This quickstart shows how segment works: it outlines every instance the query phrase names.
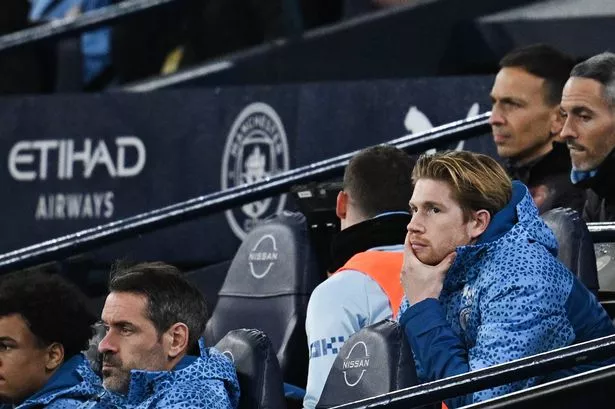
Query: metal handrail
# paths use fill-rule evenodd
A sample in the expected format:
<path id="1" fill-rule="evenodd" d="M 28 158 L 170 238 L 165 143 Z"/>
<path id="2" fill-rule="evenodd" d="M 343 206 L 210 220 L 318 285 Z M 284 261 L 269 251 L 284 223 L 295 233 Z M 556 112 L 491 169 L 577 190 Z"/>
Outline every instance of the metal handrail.
<path id="1" fill-rule="evenodd" d="M 105 25 L 109 25 L 127 17 L 165 5 L 175 2 L 180 0 L 125 0 L 118 4 L 108 6 L 88 12 L 76 17 L 53 21 L 45 24 L 0 36 L 0 53 L 15 48 L 40 42 L 91 30 Z"/>
<path id="2" fill-rule="evenodd" d="M 388 409 L 399 408 L 410 408 L 438 402 L 490 388 L 546 374 L 559 370 L 572 368 L 579 365 L 594 361 L 601 361 L 615 356 L 615 335 L 604 337 L 517 360 L 428 383 L 396 391 L 390 393 L 338 406 L 332 409 L 364 409 L 378 407 L 384 407 Z"/>
<path id="3" fill-rule="evenodd" d="M 563 399 L 567 398 L 561 394 L 563 393 L 569 396 L 572 393 L 584 393 L 586 397 L 591 399 L 594 397 L 587 397 L 587 387 L 594 388 L 599 384 L 603 385 L 608 380 L 609 384 L 613 384 L 615 377 L 615 364 L 614 364 L 546 383 L 488 400 L 480 402 L 467 406 L 466 409 L 499 409 L 503 407 L 507 408 L 512 407 L 528 409 L 537 406 L 532 404 L 537 400 L 548 401 L 554 407 L 562 409 L 562 403 L 565 407 L 578 409 L 578 400 L 571 405 Z M 545 408 L 544 404 L 538 407 Z M 581 388 L 586 389 L 581 392 Z"/>
<path id="4" fill-rule="evenodd" d="M 358 151 L 354 151 L 281 173 L 259 182 L 201 196 L 161 208 L 36 244 L 0 255 L 0 272 L 24 268 L 59 259 L 114 242 L 164 228 L 171 225 L 220 212 L 241 205 L 286 192 L 294 185 L 314 181 L 325 180 L 341 175 L 349 160 Z M 475 117 L 450 123 L 422 133 L 407 135 L 387 143 L 412 153 L 416 153 L 432 147 L 436 144 L 446 144 L 485 134 L 489 129 L 488 119 L 490 112 Z"/>
<path id="5" fill-rule="evenodd" d="M 591 223 L 587 223 L 588 231 L 591 233 L 592 239 L 594 243 L 615 242 L 615 222 L 595 222 Z"/>

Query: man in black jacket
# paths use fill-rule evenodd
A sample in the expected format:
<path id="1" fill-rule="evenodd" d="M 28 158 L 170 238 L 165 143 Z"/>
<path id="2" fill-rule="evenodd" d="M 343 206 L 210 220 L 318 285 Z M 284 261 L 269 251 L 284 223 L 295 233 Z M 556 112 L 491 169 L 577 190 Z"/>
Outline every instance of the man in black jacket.
<path id="1" fill-rule="evenodd" d="M 492 110 L 490 121 L 493 136 L 499 156 L 507 160 L 506 167 L 510 177 L 519 180 L 527 185 L 538 208 L 541 213 L 556 207 L 569 207 L 581 211 L 585 198 L 584 190 L 574 186 L 569 177 L 571 168 L 570 157 L 564 144 L 553 142 L 561 130 L 563 123 L 559 108 L 562 89 L 569 75 L 573 62 L 571 58 L 546 45 L 533 45 L 512 51 L 500 61 L 500 70 L 497 75 L 491 92 Z"/>
<path id="2" fill-rule="evenodd" d="M 615 185 L 613 179 L 615 175 L 615 54 L 605 52 L 576 65 L 573 69 L 563 91 L 561 106 L 565 122 L 561 135 L 568 145 L 573 166 L 570 179 L 579 187 L 587 189 L 587 199 L 584 206 L 583 217 L 588 222 L 615 221 Z"/>

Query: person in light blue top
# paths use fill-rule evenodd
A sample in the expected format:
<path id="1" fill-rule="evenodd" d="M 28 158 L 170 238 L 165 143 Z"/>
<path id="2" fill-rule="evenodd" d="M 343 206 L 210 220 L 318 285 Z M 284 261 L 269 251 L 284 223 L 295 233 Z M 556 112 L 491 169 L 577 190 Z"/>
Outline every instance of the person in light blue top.
<path id="1" fill-rule="evenodd" d="M 414 191 L 410 204 L 412 219 L 408 225 L 401 278 L 407 299 L 401 304 L 399 321 L 408 337 L 415 359 L 418 377 L 425 382 L 433 381 L 522 358 L 580 342 L 614 334 L 615 328 L 594 295 L 556 258 L 558 246 L 554 235 L 541 219 L 526 186 L 517 181 L 511 182 L 503 168 L 493 159 L 485 155 L 460 151 L 421 156 L 413 172 Z M 536 377 L 446 400 L 448 408 L 455 408 L 533 386 L 545 379 Z M 571 370 L 549 375 L 553 378 L 593 368 L 604 363 L 588 363 Z"/>
<path id="2" fill-rule="evenodd" d="M 95 375 L 86 359 L 80 352 L 87 348 L 95 317 L 87 311 L 85 299 L 77 288 L 57 275 L 53 276 L 37 272 L 26 273 L 18 272 L 1 277 L 0 285 L 0 409 L 25 409 L 29 408 L 68 409 L 86 407 L 89 401 L 103 391 L 100 379 Z"/>
<path id="3" fill-rule="evenodd" d="M 316 407 L 332 366 L 341 347 L 351 336 L 362 328 L 394 316 L 397 311 L 403 292 L 399 281 L 405 229 L 410 217 L 406 207 L 412 192 L 410 176 L 414 162 L 404 151 L 390 146 L 376 146 L 362 150 L 353 157 L 345 170 L 342 190 L 338 195 L 336 203 L 336 214 L 340 221 L 341 230 L 331 244 L 332 263 L 328 267 L 331 276 L 317 287 L 311 295 L 307 310 L 306 329 L 310 358 L 306 391 L 303 401 L 304 408 L 309 409 Z"/>
<path id="4" fill-rule="evenodd" d="M 84 33 L 81 37 L 81 48 L 83 55 L 83 82 L 85 86 L 103 72 L 111 63 L 111 29 L 106 27 L 97 29 L 93 31 Z M 29 15 L 30 21 L 35 22 L 49 22 L 55 20 L 71 17 L 97 9 L 108 6 L 112 3 L 111 0 L 31 0 L 31 7 Z"/>
<path id="5" fill-rule="evenodd" d="M 103 386 L 109 392 L 99 397 L 95 408 L 129 408 L 133 409 L 182 408 L 236 409 L 239 399 L 239 384 L 234 366 L 228 358 L 213 348 L 205 348 L 201 338 L 207 318 L 205 301 L 199 290 L 186 281 L 175 267 L 160 262 L 139 264 L 126 268 L 120 268 L 113 272 L 109 286 L 109 292 L 101 317 L 107 333 L 97 346 L 102 356 Z"/>

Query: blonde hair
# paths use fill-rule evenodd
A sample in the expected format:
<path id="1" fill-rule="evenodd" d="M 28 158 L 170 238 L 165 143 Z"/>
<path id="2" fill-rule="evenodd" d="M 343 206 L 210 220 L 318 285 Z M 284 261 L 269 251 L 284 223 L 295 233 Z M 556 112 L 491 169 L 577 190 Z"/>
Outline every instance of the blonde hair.
<path id="1" fill-rule="evenodd" d="M 425 178 L 445 182 L 451 187 L 453 198 L 458 202 L 464 213 L 464 217 L 466 221 L 470 219 L 472 212 L 483 209 L 487 210 L 492 216 L 506 206 L 512 196 L 512 181 L 499 163 L 487 155 L 466 151 L 444 151 L 429 155 L 420 155 L 412 173 L 412 181 L 415 185 L 419 179 Z"/>

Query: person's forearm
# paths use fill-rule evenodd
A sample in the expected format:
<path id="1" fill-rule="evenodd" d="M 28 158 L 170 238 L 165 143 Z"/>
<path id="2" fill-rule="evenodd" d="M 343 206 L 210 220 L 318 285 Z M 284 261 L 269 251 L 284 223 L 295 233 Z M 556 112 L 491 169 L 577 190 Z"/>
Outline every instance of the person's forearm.
<path id="1" fill-rule="evenodd" d="M 434 299 L 427 299 L 407 309 L 400 319 L 400 323 L 404 329 L 411 347 L 420 367 L 424 373 L 425 381 L 433 381 L 469 372 L 469 366 L 467 352 L 463 343 L 453 331 L 446 319 L 443 309 L 439 301 Z M 472 396 L 468 395 L 449 400 L 445 403 L 452 409 L 472 402 Z"/>

